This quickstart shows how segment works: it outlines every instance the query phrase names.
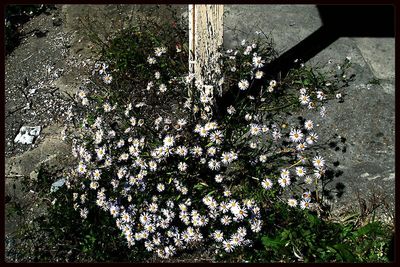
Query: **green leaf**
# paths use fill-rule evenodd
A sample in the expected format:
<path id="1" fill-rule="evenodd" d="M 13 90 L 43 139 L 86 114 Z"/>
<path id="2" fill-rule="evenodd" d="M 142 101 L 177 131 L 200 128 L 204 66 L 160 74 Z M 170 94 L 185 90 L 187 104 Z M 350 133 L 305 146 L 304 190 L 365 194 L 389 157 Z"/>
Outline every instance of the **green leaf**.
<path id="1" fill-rule="evenodd" d="M 261 238 L 261 240 L 265 248 L 274 249 L 278 249 L 283 246 L 284 246 L 285 242 L 282 240 L 278 238 L 273 239 L 269 237 L 265 236 Z"/>
<path id="2" fill-rule="evenodd" d="M 217 191 L 215 190 L 214 190 L 210 192 L 206 195 L 211 195 L 215 193 Z"/>
<path id="3" fill-rule="evenodd" d="M 320 221 L 317 216 L 316 216 L 312 214 L 308 214 L 308 220 L 310 223 L 312 227 L 317 225 L 320 224 Z"/>
<path id="4" fill-rule="evenodd" d="M 341 244 L 337 244 L 333 246 L 333 247 L 339 255 L 344 262 L 356 262 L 356 258 L 353 253 L 352 253 L 347 245 Z"/>
<path id="5" fill-rule="evenodd" d="M 379 223 L 377 222 L 372 222 L 360 228 L 354 233 L 353 232 L 354 237 L 358 238 L 359 237 L 363 237 L 361 236 L 367 235 L 374 232 L 378 232 L 377 231 L 379 228 Z"/>

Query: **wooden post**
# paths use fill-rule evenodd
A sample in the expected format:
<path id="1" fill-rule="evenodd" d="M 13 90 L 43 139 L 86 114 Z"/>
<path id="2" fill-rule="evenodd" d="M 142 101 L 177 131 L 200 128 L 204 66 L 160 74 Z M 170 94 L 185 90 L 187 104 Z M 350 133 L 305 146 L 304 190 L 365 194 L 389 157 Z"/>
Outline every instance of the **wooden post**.
<path id="1" fill-rule="evenodd" d="M 212 105 L 213 103 L 214 92 L 216 92 L 220 95 L 222 95 L 222 77 L 219 63 L 220 53 L 217 51 L 223 42 L 223 5 L 189 5 L 189 71 L 194 74 L 196 88 L 200 93 L 201 99 L 207 98 L 211 101 L 205 105 Z"/>

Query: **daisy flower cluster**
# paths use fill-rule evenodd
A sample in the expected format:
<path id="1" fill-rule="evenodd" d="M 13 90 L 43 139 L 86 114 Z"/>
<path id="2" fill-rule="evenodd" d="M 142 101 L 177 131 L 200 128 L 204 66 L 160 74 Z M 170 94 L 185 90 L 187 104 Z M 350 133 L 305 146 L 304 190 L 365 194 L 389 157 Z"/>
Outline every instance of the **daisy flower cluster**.
<path id="1" fill-rule="evenodd" d="M 266 80 L 267 91 L 263 91 L 257 96 L 250 96 L 228 107 L 224 118 L 217 118 L 208 99 L 183 100 L 179 109 L 159 111 L 148 98 L 124 99 L 125 103 L 118 103 L 107 95 L 99 101 L 99 90 L 96 86 L 84 88 L 77 93 L 77 99 L 86 108 L 74 117 L 79 120 L 80 129 L 70 135 L 72 143 L 72 153 L 78 163 L 70 172 L 66 184 L 73 193 L 74 207 L 84 220 L 92 212 L 96 212 L 92 205 L 110 214 L 129 246 L 140 247 L 162 258 L 169 258 L 186 249 L 207 245 L 219 252 L 231 253 L 240 248 L 251 246 L 264 227 L 274 227 L 266 223 L 266 208 L 281 200 L 290 208 L 317 209 L 319 198 L 315 193 L 326 170 L 326 163 L 323 157 L 310 148 L 319 140 L 313 120 L 306 120 L 299 124 L 289 125 L 281 119 L 269 116 L 262 107 L 268 102 L 264 93 L 272 95 L 280 85 L 274 80 Z M 271 59 L 271 55 L 258 43 L 244 40 L 238 49 L 225 51 L 221 73 L 227 82 L 220 81 L 220 86 L 236 86 L 243 91 L 250 87 L 254 80 L 261 79 L 264 75 L 260 69 Z M 142 90 L 145 94 L 156 96 L 162 102 L 179 90 L 187 90 L 195 81 L 192 74 L 179 77 L 170 77 L 160 69 L 159 62 L 172 51 L 163 46 L 155 46 L 146 59 L 151 79 Z M 311 101 L 307 89 L 301 89 L 302 105 L 310 106 Z M 95 65 L 95 74 L 107 75 L 107 63 Z M 326 97 L 322 91 L 315 96 L 323 101 Z M 203 108 L 206 115 L 196 116 Z"/>
<path id="2" fill-rule="evenodd" d="M 90 195 L 96 196 L 95 203 L 101 209 L 108 212 L 115 218 L 117 227 L 123 232 L 129 246 L 142 244 L 146 250 L 152 251 L 162 258 L 167 258 L 173 255 L 179 250 L 200 245 L 206 240 L 214 240 L 217 248 L 231 253 L 236 247 L 252 244 L 247 232 L 258 233 L 262 223 L 260 209 L 255 200 L 234 198 L 227 187 L 224 171 L 238 160 L 238 153 L 233 149 L 228 149 L 224 145 L 225 137 L 221 126 L 215 121 L 195 125 L 191 131 L 185 118 L 181 118 L 174 122 L 170 119 L 160 117 L 150 123 L 140 116 L 140 108 L 134 108 L 129 103 L 122 112 L 126 122 L 120 124 L 120 131 L 113 130 L 109 122 L 120 120 L 117 106 L 115 112 L 105 112 L 90 122 L 85 119 L 82 126 L 84 130 L 79 140 L 75 138 L 72 152 L 79 162 L 76 169 L 72 170 L 68 185 L 81 193 L 74 192 L 75 207 L 85 219 L 88 214 L 87 205 Z M 159 134 L 153 136 L 145 134 L 147 126 Z M 166 128 L 165 125 L 174 124 L 179 127 Z M 212 197 L 211 187 L 217 196 Z M 185 131 L 191 135 L 185 137 Z"/>
<path id="3" fill-rule="evenodd" d="M 109 70 L 109 65 L 104 62 L 96 62 L 94 68 L 92 72 L 92 75 L 98 74 L 103 82 L 106 84 L 111 84 L 113 78 Z"/>
<path id="4" fill-rule="evenodd" d="M 223 52 L 222 60 L 224 61 L 223 68 L 224 78 L 227 82 L 225 86 L 225 90 L 229 90 L 228 88 L 236 87 L 241 91 L 245 91 L 249 89 L 255 81 L 260 80 L 266 77 L 266 74 L 261 69 L 274 58 L 274 54 L 272 50 L 268 49 L 268 39 L 263 39 L 259 38 L 252 40 L 242 40 L 241 45 L 235 49 L 228 49 Z M 267 87 L 268 91 L 271 92 L 275 89 L 276 81 L 271 79 Z"/>

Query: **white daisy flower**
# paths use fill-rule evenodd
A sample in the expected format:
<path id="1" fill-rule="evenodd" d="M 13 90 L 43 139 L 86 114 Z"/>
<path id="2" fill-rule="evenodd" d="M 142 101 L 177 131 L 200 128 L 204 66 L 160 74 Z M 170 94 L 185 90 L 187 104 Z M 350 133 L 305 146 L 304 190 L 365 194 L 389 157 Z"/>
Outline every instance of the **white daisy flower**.
<path id="1" fill-rule="evenodd" d="M 240 90 L 244 90 L 248 89 L 249 85 L 249 82 L 247 80 L 243 79 L 244 80 L 239 81 L 238 86 Z"/>
<path id="2" fill-rule="evenodd" d="M 251 223 L 251 230 L 255 233 L 257 233 L 261 231 L 262 222 L 261 220 L 255 219 L 256 220 L 252 220 Z"/>
<path id="3" fill-rule="evenodd" d="M 304 167 L 302 166 L 298 166 L 300 167 L 296 167 L 296 175 L 300 177 L 303 177 L 306 173 L 306 171 Z"/>
<path id="4" fill-rule="evenodd" d="M 226 165 L 232 162 L 233 160 L 231 153 L 225 152 L 223 152 L 221 156 L 221 162 Z"/>
<path id="5" fill-rule="evenodd" d="M 316 156 L 313 158 L 313 162 L 312 162 L 315 168 L 319 169 L 323 167 L 325 164 L 325 160 L 320 156 Z"/>
<path id="6" fill-rule="evenodd" d="M 92 181 L 90 184 L 90 188 L 95 190 L 96 189 L 99 187 L 99 183 L 96 181 Z"/>
<path id="7" fill-rule="evenodd" d="M 317 91 L 316 94 L 317 92 L 317 97 L 319 100 L 323 100 L 326 99 L 325 95 L 323 91 Z"/>
<path id="8" fill-rule="evenodd" d="M 250 134 L 254 136 L 256 136 L 260 134 L 261 133 L 261 129 L 260 125 L 256 124 L 251 124 L 250 127 Z"/>
<path id="9" fill-rule="evenodd" d="M 264 154 L 263 154 L 259 156 L 259 160 L 261 163 L 265 163 L 267 160 L 267 156 Z"/>
<path id="10" fill-rule="evenodd" d="M 77 93 L 78 95 L 81 99 L 86 98 L 86 92 L 81 90 L 82 91 L 80 91 Z"/>
<path id="11" fill-rule="evenodd" d="M 129 156 L 129 154 L 128 153 L 124 153 L 120 155 L 119 160 L 120 161 L 124 161 L 128 160 Z"/>
<path id="12" fill-rule="evenodd" d="M 209 122 L 205 124 L 205 127 L 207 131 L 214 130 L 218 128 L 218 124 L 214 121 L 213 122 Z"/>
<path id="13" fill-rule="evenodd" d="M 215 179 L 215 180 L 217 183 L 221 183 L 223 179 L 223 176 L 221 174 L 217 174 L 214 179 Z"/>
<path id="14" fill-rule="evenodd" d="M 228 252 L 228 253 L 233 251 L 234 249 L 234 248 L 233 244 L 229 241 L 225 241 L 227 240 L 223 241 L 223 247 L 226 252 Z"/>
<path id="15" fill-rule="evenodd" d="M 215 155 L 217 151 L 215 147 L 209 147 L 207 150 L 207 154 L 210 156 L 215 156 Z"/>
<path id="16" fill-rule="evenodd" d="M 129 154 L 131 154 L 131 155 L 136 157 L 140 155 L 139 154 L 140 150 L 136 147 L 133 145 L 129 147 Z"/>
<path id="17" fill-rule="evenodd" d="M 192 148 L 191 151 L 192 155 L 194 155 L 196 157 L 200 157 L 202 154 L 202 148 L 198 146 L 196 146 Z"/>
<path id="18" fill-rule="evenodd" d="M 167 90 L 167 86 L 165 84 L 161 84 L 159 87 L 159 91 L 162 93 L 166 92 Z"/>
<path id="19" fill-rule="evenodd" d="M 110 112 L 112 109 L 111 105 L 109 103 L 105 103 L 104 105 L 103 103 L 103 108 L 105 112 Z"/>
<path id="20" fill-rule="evenodd" d="M 299 142 L 303 139 L 304 135 L 303 134 L 300 130 L 296 129 L 292 129 L 290 132 L 289 137 L 292 142 Z"/>
<path id="21" fill-rule="evenodd" d="M 309 185 L 311 185 L 313 182 L 313 180 L 311 176 L 309 175 L 308 175 L 304 178 L 304 182 Z"/>
<path id="22" fill-rule="evenodd" d="M 308 201 L 302 200 L 300 203 L 300 208 L 303 209 L 309 209 L 311 205 L 312 204 Z"/>
<path id="23" fill-rule="evenodd" d="M 232 220 L 228 215 L 224 215 L 220 220 L 223 225 L 229 225 L 232 221 Z"/>
<path id="24" fill-rule="evenodd" d="M 256 68 L 260 68 L 264 66 L 265 60 L 261 60 L 263 59 L 259 56 L 254 56 L 253 59 L 253 66 Z"/>
<path id="25" fill-rule="evenodd" d="M 217 130 L 210 134 L 210 138 L 211 142 L 212 142 L 219 145 L 220 144 L 221 144 L 223 139 L 223 135 L 221 131 L 219 130 Z"/>
<path id="26" fill-rule="evenodd" d="M 152 242 L 151 244 L 151 241 L 147 240 L 148 241 L 145 241 L 144 245 L 146 249 L 146 250 L 150 252 L 154 250 L 154 246 Z"/>
<path id="27" fill-rule="evenodd" d="M 300 103 L 303 105 L 308 105 L 310 101 L 310 97 L 309 96 L 304 94 L 305 95 L 301 95 L 299 98 Z"/>
<path id="28" fill-rule="evenodd" d="M 296 199 L 292 198 L 291 198 L 289 199 L 288 200 L 288 205 L 291 207 L 296 207 L 298 205 L 298 201 Z"/>
<path id="29" fill-rule="evenodd" d="M 285 187 L 291 184 L 290 178 L 279 178 L 278 181 L 279 185 L 284 188 Z"/>
<path id="30" fill-rule="evenodd" d="M 88 210 L 86 207 L 80 210 L 80 216 L 84 219 L 86 219 L 88 214 Z"/>
<path id="31" fill-rule="evenodd" d="M 296 146 L 296 150 L 300 151 L 304 151 L 307 146 L 307 143 L 303 142 L 304 143 L 300 143 Z"/>
<path id="32" fill-rule="evenodd" d="M 235 217 L 235 219 L 240 220 L 244 219 L 248 214 L 246 210 L 241 207 L 239 207 L 236 209 L 231 210 Z"/>
<path id="33" fill-rule="evenodd" d="M 164 145 L 164 146 L 168 147 L 172 147 L 173 146 L 175 141 L 173 136 L 168 135 L 166 136 L 165 137 L 163 141 Z"/>
<path id="34" fill-rule="evenodd" d="M 249 121 L 253 118 L 252 115 L 247 113 L 245 116 L 245 120 L 248 121 Z"/>
<path id="35" fill-rule="evenodd" d="M 261 183 L 262 187 L 267 190 L 271 189 L 273 185 L 271 180 L 267 178 L 265 178 Z"/>
<path id="36" fill-rule="evenodd" d="M 113 205 L 110 207 L 110 213 L 114 218 L 118 216 L 119 214 L 119 208 L 117 206 Z"/>
<path id="37" fill-rule="evenodd" d="M 306 142 L 311 145 L 318 140 L 318 135 L 315 133 L 314 132 L 310 132 L 306 139 Z"/>
<path id="38" fill-rule="evenodd" d="M 185 162 L 179 162 L 178 164 L 178 168 L 181 172 L 185 172 L 187 170 L 188 166 Z"/>
<path id="39" fill-rule="evenodd" d="M 97 156 L 98 159 L 101 160 L 102 160 L 105 154 L 105 149 L 104 147 L 100 147 L 100 148 L 95 149 Z"/>
<path id="40" fill-rule="evenodd" d="M 79 174 L 83 174 L 86 173 L 86 165 L 82 162 L 80 162 L 78 166 L 77 170 Z"/>
<path id="41" fill-rule="evenodd" d="M 198 133 L 200 133 L 202 126 L 199 124 L 197 124 L 194 129 L 193 132 Z"/>
<path id="42" fill-rule="evenodd" d="M 208 207 L 212 210 L 215 210 L 218 206 L 217 200 L 216 202 L 214 199 L 212 199 L 208 206 L 210 206 Z"/>
<path id="43" fill-rule="evenodd" d="M 250 142 L 249 146 L 251 147 L 249 148 L 256 149 L 257 147 L 257 143 L 255 142 Z"/>
<path id="44" fill-rule="evenodd" d="M 212 170 L 217 171 L 220 169 L 220 162 L 216 161 L 215 159 L 211 159 L 208 163 L 208 167 Z"/>
<path id="45" fill-rule="evenodd" d="M 264 73 L 263 71 L 258 70 L 257 72 L 256 70 L 255 77 L 257 79 L 261 79 L 263 77 Z"/>
<path id="46" fill-rule="evenodd" d="M 187 123 L 186 119 L 179 119 L 177 122 L 177 124 L 181 126 L 185 126 Z"/>
<path id="47" fill-rule="evenodd" d="M 222 242 L 224 238 L 223 235 L 222 231 L 218 230 L 215 230 L 213 234 L 212 235 L 212 236 L 214 239 L 215 240 L 218 242 Z"/>
<path id="48" fill-rule="evenodd" d="M 232 194 L 231 191 L 226 189 L 225 191 L 224 189 L 223 195 L 226 197 L 232 196 L 230 195 Z"/>
<path id="49" fill-rule="evenodd" d="M 178 146 L 175 151 L 175 153 L 179 155 L 180 156 L 186 157 L 185 156 L 187 155 L 188 151 L 186 147 L 184 146 Z"/>
<path id="50" fill-rule="evenodd" d="M 253 48 L 251 47 L 253 46 L 247 46 L 243 53 L 245 55 L 249 55 L 251 52 Z"/>
<path id="51" fill-rule="evenodd" d="M 290 175 L 289 170 L 285 169 L 282 169 L 280 175 L 281 178 L 289 178 Z"/>
<path id="52" fill-rule="evenodd" d="M 149 211 L 153 213 L 156 213 L 158 209 L 158 205 L 155 203 L 151 203 L 149 206 Z"/>
<path id="53" fill-rule="evenodd" d="M 161 183 L 157 184 L 157 191 L 159 192 L 163 192 L 165 189 L 165 185 Z"/>
<path id="54" fill-rule="evenodd" d="M 275 141 L 276 141 L 282 137 L 282 135 L 280 131 L 276 129 L 274 129 L 272 133 L 272 136 Z"/>
<path id="55" fill-rule="evenodd" d="M 149 56 L 147 59 L 147 62 L 151 65 L 155 64 L 156 63 L 156 59 L 153 57 Z"/>
<path id="56" fill-rule="evenodd" d="M 229 207 L 227 203 L 223 201 L 224 202 L 221 202 L 219 206 L 219 210 L 223 213 L 227 213 L 229 211 Z"/>
<path id="57" fill-rule="evenodd" d="M 236 113 L 236 110 L 232 105 L 227 108 L 227 113 L 231 115 Z"/>
<path id="58" fill-rule="evenodd" d="M 86 106 L 87 105 L 89 104 L 89 100 L 87 98 L 83 98 L 82 101 L 82 105 Z"/>
<path id="59" fill-rule="evenodd" d="M 200 127 L 199 131 L 199 135 L 202 137 L 206 137 L 208 134 L 208 132 L 206 128 L 204 127 Z"/>
<path id="60" fill-rule="evenodd" d="M 312 130 L 314 125 L 312 120 L 308 120 L 306 121 L 305 121 L 304 125 L 305 129 L 309 131 L 310 130 Z"/>
<path id="61" fill-rule="evenodd" d="M 105 74 L 107 75 L 103 76 L 103 82 L 107 84 L 110 84 L 111 83 L 113 78 L 112 77 L 110 74 Z"/>
<path id="62" fill-rule="evenodd" d="M 233 151 L 228 152 L 230 153 L 232 160 L 233 162 L 233 160 L 237 160 L 238 158 L 238 153 L 237 153 Z"/>
<path id="63" fill-rule="evenodd" d="M 160 57 L 162 54 L 166 53 L 167 49 L 164 47 L 156 47 L 154 50 L 156 56 Z"/>
<path id="64" fill-rule="evenodd" d="M 154 85 L 154 84 L 151 80 L 147 85 L 146 90 L 149 91 Z"/>
<path id="65" fill-rule="evenodd" d="M 140 221 L 142 225 L 148 225 L 146 224 L 150 223 L 150 214 L 149 214 L 146 212 L 145 212 L 141 214 L 139 218 Z"/>
<path id="66" fill-rule="evenodd" d="M 93 179 L 95 180 L 99 180 L 101 177 L 101 171 L 97 169 L 94 171 L 93 172 Z"/>

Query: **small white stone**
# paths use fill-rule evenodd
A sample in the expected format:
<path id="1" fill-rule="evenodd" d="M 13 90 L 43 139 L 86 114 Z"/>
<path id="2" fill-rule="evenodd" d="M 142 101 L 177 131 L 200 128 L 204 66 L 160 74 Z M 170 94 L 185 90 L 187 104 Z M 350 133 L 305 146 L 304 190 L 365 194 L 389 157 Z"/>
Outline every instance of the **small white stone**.
<path id="1" fill-rule="evenodd" d="M 14 142 L 15 143 L 28 144 L 32 144 L 35 137 L 38 136 L 39 136 L 41 130 L 41 126 L 29 127 L 31 126 L 22 126 L 19 131 L 18 135 L 15 137 Z"/>

